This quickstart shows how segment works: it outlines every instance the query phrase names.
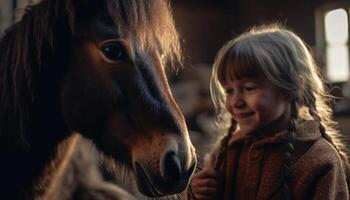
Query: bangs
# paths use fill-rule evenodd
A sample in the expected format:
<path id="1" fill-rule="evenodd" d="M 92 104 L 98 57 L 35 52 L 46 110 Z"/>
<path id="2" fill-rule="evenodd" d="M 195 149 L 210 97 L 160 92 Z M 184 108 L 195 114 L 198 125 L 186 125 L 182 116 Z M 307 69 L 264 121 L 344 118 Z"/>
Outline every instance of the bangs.
<path id="1" fill-rule="evenodd" d="M 253 79 L 258 78 L 265 77 L 261 67 L 256 56 L 253 49 L 249 48 L 249 46 L 245 46 L 247 44 L 238 45 L 240 44 L 235 44 L 235 47 L 226 53 L 218 67 L 218 78 L 221 83 L 226 83 L 234 80 L 249 79 Z M 244 46 L 244 49 L 239 47 Z"/>
<path id="2" fill-rule="evenodd" d="M 170 61 L 172 64 L 177 63 L 182 63 L 182 56 L 181 49 L 178 37 L 178 34 L 174 25 L 173 19 L 169 4 L 167 0 L 151 0 L 153 1 L 145 0 L 117 0 L 115 1 L 106 1 L 107 8 L 110 15 L 114 22 L 118 27 L 118 31 L 121 36 L 135 37 L 138 41 L 142 49 L 146 49 L 153 52 L 157 52 L 164 60 L 166 62 Z"/>

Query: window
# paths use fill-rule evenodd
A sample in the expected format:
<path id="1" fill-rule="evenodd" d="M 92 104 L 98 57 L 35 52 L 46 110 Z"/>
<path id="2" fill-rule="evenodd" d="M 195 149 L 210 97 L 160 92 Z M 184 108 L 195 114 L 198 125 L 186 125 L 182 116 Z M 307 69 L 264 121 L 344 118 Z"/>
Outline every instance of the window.
<path id="1" fill-rule="evenodd" d="M 326 76 L 330 82 L 344 82 L 348 81 L 350 77 L 349 54 L 349 19 L 350 3 L 338 3 L 336 4 L 324 6 L 316 11 L 316 43 L 323 56 L 325 65 L 324 72 Z"/>

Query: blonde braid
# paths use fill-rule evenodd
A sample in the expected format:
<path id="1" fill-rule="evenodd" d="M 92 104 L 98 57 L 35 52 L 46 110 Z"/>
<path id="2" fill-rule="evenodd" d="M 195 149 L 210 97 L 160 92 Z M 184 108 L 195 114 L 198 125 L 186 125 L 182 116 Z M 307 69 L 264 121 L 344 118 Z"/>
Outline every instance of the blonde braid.
<path id="1" fill-rule="evenodd" d="M 231 119 L 231 124 L 229 129 L 224 138 L 221 140 L 219 152 L 215 163 L 214 165 L 214 169 L 218 172 L 223 163 L 227 150 L 228 144 L 228 142 L 231 136 L 231 134 L 236 128 L 236 123 L 232 120 Z"/>
<path id="2" fill-rule="evenodd" d="M 297 101 L 292 101 L 291 104 L 291 115 L 288 128 L 287 135 L 287 139 L 285 143 L 284 150 L 283 158 L 282 173 L 283 187 L 283 191 L 284 199 L 291 199 L 292 192 L 291 191 L 292 168 L 292 156 L 294 152 L 294 147 L 296 131 L 296 125 L 298 118 L 298 106 Z"/>
<path id="3" fill-rule="evenodd" d="M 329 106 L 324 102 L 321 98 L 317 99 L 314 94 L 311 94 L 308 103 L 309 110 L 310 114 L 315 120 L 319 122 L 319 126 L 320 132 L 323 138 L 324 138 L 334 146 L 334 147 L 338 152 L 340 156 L 347 179 L 349 179 L 350 171 L 348 152 L 346 148 L 339 138 L 339 132 L 334 128 L 335 122 L 330 118 L 329 114 L 324 112 L 320 112 L 316 105 L 319 104 L 319 105 L 322 109 L 323 110 L 330 110 Z M 321 115 L 318 114 L 321 113 Z"/>

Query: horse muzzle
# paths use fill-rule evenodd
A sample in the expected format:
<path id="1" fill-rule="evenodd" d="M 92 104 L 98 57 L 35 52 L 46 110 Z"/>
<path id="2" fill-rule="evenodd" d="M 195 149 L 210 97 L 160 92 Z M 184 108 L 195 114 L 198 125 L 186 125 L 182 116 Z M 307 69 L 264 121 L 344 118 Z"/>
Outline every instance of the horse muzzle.
<path id="1" fill-rule="evenodd" d="M 137 185 L 140 192 L 147 196 L 152 197 L 161 197 L 165 196 L 179 193 L 183 191 L 186 187 L 188 185 L 189 179 L 193 173 L 196 166 L 196 160 L 194 156 L 190 164 L 191 165 L 186 165 L 186 160 L 184 154 L 177 152 L 172 151 L 168 151 L 163 157 L 160 161 L 159 165 L 160 167 L 158 172 L 149 168 L 151 167 L 142 164 L 136 161 L 134 163 L 135 172 L 137 181 Z"/>

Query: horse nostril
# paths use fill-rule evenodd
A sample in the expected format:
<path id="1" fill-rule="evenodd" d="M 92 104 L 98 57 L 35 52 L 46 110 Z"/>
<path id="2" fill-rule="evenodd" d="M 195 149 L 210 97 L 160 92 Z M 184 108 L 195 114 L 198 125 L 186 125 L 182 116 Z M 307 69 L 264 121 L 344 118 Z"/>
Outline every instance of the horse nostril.
<path id="1" fill-rule="evenodd" d="M 174 153 L 176 152 L 170 152 L 166 154 L 163 165 L 163 174 L 165 182 L 175 184 L 181 179 L 181 174 L 182 174 L 180 158 Z"/>

